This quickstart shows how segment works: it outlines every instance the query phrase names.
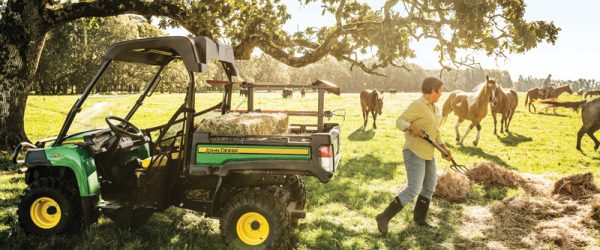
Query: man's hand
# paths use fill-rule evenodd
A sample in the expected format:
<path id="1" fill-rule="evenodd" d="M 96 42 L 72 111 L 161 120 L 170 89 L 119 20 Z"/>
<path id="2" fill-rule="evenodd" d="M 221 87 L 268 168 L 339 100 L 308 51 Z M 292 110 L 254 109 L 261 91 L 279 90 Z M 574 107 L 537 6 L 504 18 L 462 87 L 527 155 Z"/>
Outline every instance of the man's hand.
<path id="1" fill-rule="evenodd" d="M 408 128 L 407 130 L 410 134 L 411 135 L 415 137 L 423 138 L 424 136 L 423 130 L 414 124 L 411 124 Z"/>

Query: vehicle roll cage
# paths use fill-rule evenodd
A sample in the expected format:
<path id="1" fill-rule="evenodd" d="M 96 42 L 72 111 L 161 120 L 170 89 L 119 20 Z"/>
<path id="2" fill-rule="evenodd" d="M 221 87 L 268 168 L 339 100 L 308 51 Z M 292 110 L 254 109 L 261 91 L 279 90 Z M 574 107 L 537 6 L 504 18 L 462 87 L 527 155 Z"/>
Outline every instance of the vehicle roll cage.
<path id="1" fill-rule="evenodd" d="M 217 60 L 222 64 L 228 79 L 223 99 L 219 105 L 223 114 L 229 111 L 231 105 L 232 77 L 238 75 L 232 47 L 214 42 L 206 37 L 189 37 L 177 36 L 175 37 L 162 37 L 142 39 L 120 42 L 108 48 L 104 56 L 99 70 L 70 110 L 60 131 L 53 145 L 58 146 L 66 139 L 68 131 L 77 113 L 81 111 L 81 107 L 112 61 L 120 61 L 159 66 L 158 70 L 154 75 L 145 89 L 125 118 L 125 120 L 129 120 L 143 103 L 144 99 L 152 95 L 158 84 L 159 77 L 165 66 L 174 60 L 181 60 L 188 72 L 189 78 L 188 86 L 186 91 L 185 106 L 184 112 L 192 113 L 186 116 L 186 126 L 193 127 L 195 96 L 195 89 L 194 72 L 207 72 L 210 60 Z M 187 135 L 184 140 L 188 140 Z"/>

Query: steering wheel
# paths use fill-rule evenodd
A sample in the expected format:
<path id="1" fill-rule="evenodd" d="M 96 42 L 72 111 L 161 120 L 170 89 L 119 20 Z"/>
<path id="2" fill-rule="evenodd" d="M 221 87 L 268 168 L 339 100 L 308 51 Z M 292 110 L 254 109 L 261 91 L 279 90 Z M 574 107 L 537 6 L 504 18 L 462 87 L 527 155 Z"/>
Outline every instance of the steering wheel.
<path id="1" fill-rule="evenodd" d="M 117 135 L 121 137 L 125 136 L 130 137 L 134 139 L 139 139 L 144 138 L 144 136 L 140 129 L 125 119 L 113 116 L 108 116 L 104 119 L 112 131 Z M 116 125 L 111 121 L 117 121 L 121 123 L 117 125 Z"/>

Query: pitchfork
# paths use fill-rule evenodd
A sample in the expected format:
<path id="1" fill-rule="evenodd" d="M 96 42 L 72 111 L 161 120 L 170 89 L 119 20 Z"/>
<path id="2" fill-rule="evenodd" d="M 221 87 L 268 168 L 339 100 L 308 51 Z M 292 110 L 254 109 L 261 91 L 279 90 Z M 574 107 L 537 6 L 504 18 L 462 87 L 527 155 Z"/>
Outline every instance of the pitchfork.
<path id="1" fill-rule="evenodd" d="M 432 145 L 438 150 L 441 152 L 444 157 L 448 156 L 449 155 L 447 151 L 439 145 L 432 140 L 429 135 L 429 134 L 423 131 L 423 139 L 424 139 Z M 450 165 L 450 169 L 460 173 L 465 174 L 468 169 L 465 165 L 461 165 L 457 164 L 455 160 L 452 157 L 451 160 L 452 164 Z"/>

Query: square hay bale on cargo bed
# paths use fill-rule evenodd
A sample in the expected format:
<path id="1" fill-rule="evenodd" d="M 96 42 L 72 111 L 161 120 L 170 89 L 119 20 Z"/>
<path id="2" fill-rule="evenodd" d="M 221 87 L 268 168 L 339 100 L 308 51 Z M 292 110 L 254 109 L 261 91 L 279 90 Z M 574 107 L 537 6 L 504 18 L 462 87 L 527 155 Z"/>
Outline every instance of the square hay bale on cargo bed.
<path id="1" fill-rule="evenodd" d="M 206 119 L 201 122 L 198 125 L 197 131 L 220 135 L 275 135 L 288 133 L 288 115 L 284 113 L 229 113 L 228 114 Z"/>

